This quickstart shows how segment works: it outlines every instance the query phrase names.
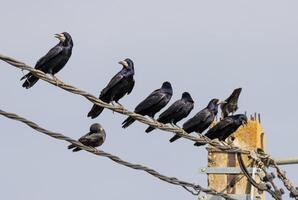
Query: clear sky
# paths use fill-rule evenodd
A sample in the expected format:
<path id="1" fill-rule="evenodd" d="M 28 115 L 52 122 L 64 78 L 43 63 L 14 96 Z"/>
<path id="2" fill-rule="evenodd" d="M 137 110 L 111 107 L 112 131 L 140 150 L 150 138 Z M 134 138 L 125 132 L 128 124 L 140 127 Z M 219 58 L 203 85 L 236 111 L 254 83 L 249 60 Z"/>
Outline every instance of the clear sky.
<path id="1" fill-rule="evenodd" d="M 153 90 L 159 88 L 162 82 L 166 80 L 170 81 L 174 89 L 172 102 L 180 97 L 182 92 L 187 91 L 191 93 L 195 101 L 195 108 L 191 115 L 203 108 L 212 97 L 224 99 L 237 87 L 242 87 L 239 112 L 260 112 L 268 141 L 268 151 L 275 157 L 297 156 L 297 124 L 298 81 L 297 76 L 298 56 L 298 17 L 296 0 L 282 1 L 269 0 L 259 1 L 220 0 L 210 1 L 195 0 L 191 1 L 138 1 L 134 0 L 92 1 L 19 1 L 12 0 L 1 2 L 0 12 L 1 22 L 0 53 L 11 56 L 32 65 L 52 47 L 57 43 L 54 34 L 66 31 L 72 35 L 74 42 L 73 56 L 57 77 L 97 96 L 113 75 L 122 68 L 117 62 L 128 57 L 135 62 L 135 88 L 131 94 L 122 99 L 121 103 L 131 110 Z M 144 200 L 159 199 L 194 199 L 194 197 L 181 188 L 165 183 L 139 171 L 135 171 L 116 164 L 105 158 L 97 157 L 85 152 L 73 153 L 66 149 L 67 143 L 55 140 L 40 134 L 21 124 L 1 117 L 0 122 L 1 131 L 0 150 L 1 163 L 0 172 L 0 199 L 29 200 L 73 199 L 140 199 Z M 145 125 L 136 123 L 124 131 L 120 126 L 125 117 L 106 110 L 96 120 L 87 119 L 87 114 L 93 104 L 78 96 L 74 95 L 41 81 L 29 90 L 23 89 L 19 80 L 23 76 L 22 72 L 0 62 L 0 72 L 1 109 L 17 113 L 34 121 L 46 128 L 77 138 L 88 131 L 90 125 L 95 122 L 100 122 L 105 128 L 108 137 L 102 149 L 132 162 L 145 164 L 167 175 L 206 185 L 206 176 L 197 174 L 199 169 L 206 166 L 207 154 L 204 148 L 195 148 L 188 140 L 181 140 L 171 145 L 168 141 L 172 134 L 157 130 L 150 134 L 144 134 Z M 298 185 L 297 165 L 284 167 L 288 172 L 288 176 Z"/>

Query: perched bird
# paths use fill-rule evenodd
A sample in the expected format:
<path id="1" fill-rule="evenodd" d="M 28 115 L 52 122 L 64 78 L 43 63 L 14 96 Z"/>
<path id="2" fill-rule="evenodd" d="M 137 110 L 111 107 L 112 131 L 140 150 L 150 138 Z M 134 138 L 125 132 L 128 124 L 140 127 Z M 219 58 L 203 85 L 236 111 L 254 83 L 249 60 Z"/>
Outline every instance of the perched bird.
<path id="1" fill-rule="evenodd" d="M 104 143 L 106 136 L 106 135 L 105 131 L 101 125 L 97 123 L 93 123 L 90 128 L 90 132 L 80 138 L 78 141 L 87 146 L 96 147 L 100 146 Z M 73 152 L 76 152 L 81 150 L 80 148 L 75 146 L 75 145 L 72 144 L 68 146 L 68 149 L 73 149 Z"/>
<path id="2" fill-rule="evenodd" d="M 55 37 L 59 39 L 60 42 L 55 46 L 44 56 L 38 60 L 35 66 L 35 70 L 36 69 L 43 71 L 44 73 L 52 75 L 55 79 L 54 75 L 60 71 L 65 65 L 68 61 L 71 56 L 72 53 L 73 43 L 72 39 L 69 33 L 65 32 L 59 34 L 55 34 Z M 21 80 L 25 79 L 25 81 L 22 86 L 23 87 L 27 89 L 31 88 L 39 79 L 36 77 L 30 72 L 29 73 L 21 78 Z"/>
<path id="3" fill-rule="evenodd" d="M 161 109 L 167 105 L 171 98 L 173 93 L 171 84 L 168 82 L 164 82 L 161 88 L 154 91 L 144 100 L 140 103 L 138 105 L 135 109 L 134 112 L 144 116 L 147 115 L 152 118 L 154 118 L 155 114 L 161 110 Z M 129 117 L 124 121 L 123 122 L 121 127 L 126 128 L 130 125 L 136 120 L 131 117 Z"/>
<path id="4" fill-rule="evenodd" d="M 210 129 L 208 131 L 205 135 L 207 137 L 211 139 L 212 140 L 217 138 L 218 139 L 221 141 L 223 141 L 227 138 L 233 133 L 242 125 L 248 124 L 247 123 L 247 117 L 243 114 L 236 114 L 238 115 L 229 116 L 223 119 Z M 198 146 L 205 145 L 198 142 L 197 142 L 193 145 Z"/>
<path id="5" fill-rule="evenodd" d="M 234 114 L 237 111 L 238 107 L 238 102 L 239 96 L 242 90 L 242 88 L 238 88 L 233 91 L 233 93 L 224 101 L 227 103 L 223 103 L 220 107 L 222 111 L 222 118 L 223 118 L 227 117 L 230 113 Z"/>
<path id="6" fill-rule="evenodd" d="M 208 103 L 207 107 L 200 111 L 193 117 L 188 120 L 183 124 L 183 128 L 185 132 L 189 133 L 196 132 L 201 133 L 203 132 L 211 125 L 215 118 L 218 112 L 218 105 L 222 103 L 219 99 L 213 99 Z M 180 138 L 180 136 L 176 135 L 170 139 L 170 142 L 173 142 Z"/>
<path id="7" fill-rule="evenodd" d="M 184 92 L 182 95 L 181 99 L 180 99 L 176 101 L 166 110 L 163 113 L 162 112 L 157 120 L 157 121 L 165 124 L 168 123 L 170 123 L 174 125 L 181 120 L 189 115 L 189 114 L 192 110 L 194 106 L 194 102 L 191 96 L 188 92 Z M 146 130 L 147 134 L 156 128 L 149 126 Z"/>
<path id="8" fill-rule="evenodd" d="M 114 101 L 119 104 L 119 100 L 126 94 L 130 94 L 134 86 L 135 82 L 133 77 L 134 75 L 134 64 L 132 60 L 128 58 L 123 61 L 118 62 L 123 66 L 123 67 L 120 72 L 119 72 L 112 78 L 108 84 L 101 92 L 98 98 L 107 103 L 113 102 Z M 100 106 L 94 104 L 88 114 L 88 117 L 95 118 L 100 115 L 104 108 Z"/>

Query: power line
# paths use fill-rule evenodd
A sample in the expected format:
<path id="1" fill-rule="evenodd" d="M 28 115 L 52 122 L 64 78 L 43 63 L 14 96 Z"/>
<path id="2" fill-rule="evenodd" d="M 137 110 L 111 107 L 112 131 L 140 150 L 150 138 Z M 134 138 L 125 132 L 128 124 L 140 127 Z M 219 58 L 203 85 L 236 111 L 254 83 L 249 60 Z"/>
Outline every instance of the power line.
<path id="1" fill-rule="evenodd" d="M 93 95 L 85 91 L 81 90 L 58 79 L 54 79 L 50 78 L 43 72 L 35 69 L 29 66 L 24 63 L 17 60 L 0 54 L 0 59 L 22 70 L 28 70 L 37 77 L 62 89 L 67 91 L 84 97 L 91 102 L 95 104 L 121 114 L 132 117 L 140 122 L 161 130 L 177 134 L 178 135 L 189 140 L 203 144 L 209 144 L 216 148 L 226 152 L 230 152 L 239 153 L 249 154 L 250 150 L 243 150 L 238 147 L 232 146 L 220 141 L 216 140 L 211 140 L 207 137 L 200 135 L 197 137 L 187 134 L 182 128 L 174 127 L 164 124 L 128 110 L 122 106 L 109 104 L 102 101 Z"/>
<path id="2" fill-rule="evenodd" d="M 22 70 L 26 70 L 30 71 L 33 75 L 49 83 L 67 91 L 84 97 L 91 102 L 102 107 L 106 108 L 124 115 L 130 116 L 135 119 L 142 123 L 146 124 L 155 128 L 176 134 L 186 139 L 204 144 L 209 144 L 214 147 L 224 152 L 229 152 L 245 154 L 249 154 L 251 158 L 255 161 L 259 161 L 259 165 L 263 165 L 263 169 L 270 167 L 275 168 L 279 179 L 283 182 L 285 187 L 290 191 L 291 197 L 298 199 L 298 193 L 297 188 L 295 188 L 282 170 L 278 167 L 276 163 L 268 154 L 245 150 L 235 146 L 229 145 L 227 143 L 216 140 L 211 140 L 207 137 L 200 135 L 197 137 L 192 136 L 186 133 L 183 129 L 163 124 L 155 120 L 149 119 L 141 115 L 135 113 L 128 110 L 122 106 L 108 104 L 95 97 L 96 96 L 90 94 L 71 85 L 69 85 L 61 81 L 61 80 L 49 78 L 45 73 L 39 70 L 34 69 L 24 63 L 12 58 L 2 55 L 0 55 L 0 59 L 6 62 L 11 65 L 16 67 Z M 64 138 L 65 140 L 70 142 L 80 147 L 80 149 L 82 144 L 70 138 Z M 177 184 L 176 179 L 170 179 L 165 179 L 164 181 L 168 180 L 173 184 Z M 105 152 L 100 151 L 102 156 L 108 157 L 113 160 L 113 156 L 109 157 Z M 187 182 L 181 182 L 187 185 L 180 185 L 189 191 L 188 185 L 189 186 Z M 144 168 L 143 170 L 152 175 L 152 170 Z M 91 149 L 95 148 L 88 147 L 86 150 L 93 153 Z M 140 165 L 136 165 L 134 169 L 142 170 L 137 167 Z M 221 193 L 217 193 L 213 195 L 226 195 Z M 128 166 L 129 163 L 122 163 L 123 165 Z M 59 135 L 55 138 L 60 139 L 60 135 Z M 202 188 L 197 191 L 203 191 L 203 188 Z M 227 197 L 228 199 L 232 199 L 231 197 Z M 31 122 L 28 124 L 30 127 L 30 123 L 35 123 Z M 160 179 L 163 180 L 161 175 Z M 191 187 L 194 189 L 197 187 Z M 194 194 L 196 192 L 191 192 Z"/>
<path id="3" fill-rule="evenodd" d="M 106 157 L 113 161 L 117 163 L 133 169 L 138 170 L 144 171 L 153 176 L 163 181 L 167 182 L 171 184 L 177 185 L 182 187 L 192 194 L 197 195 L 202 192 L 213 195 L 220 196 L 226 199 L 237 200 L 230 197 L 226 194 L 217 192 L 211 189 L 207 189 L 199 185 L 184 181 L 178 179 L 174 177 L 169 177 L 161 174 L 155 170 L 151 168 L 138 164 L 133 164 L 129 162 L 123 160 L 117 156 L 105 152 L 92 147 L 86 146 L 79 142 L 75 140 L 60 133 L 50 131 L 41 127 L 35 123 L 25 118 L 21 117 L 16 114 L 6 112 L 0 109 L 0 114 L 6 117 L 23 123 L 39 132 L 47 135 L 53 138 L 66 141 L 90 153 L 100 156 Z"/>

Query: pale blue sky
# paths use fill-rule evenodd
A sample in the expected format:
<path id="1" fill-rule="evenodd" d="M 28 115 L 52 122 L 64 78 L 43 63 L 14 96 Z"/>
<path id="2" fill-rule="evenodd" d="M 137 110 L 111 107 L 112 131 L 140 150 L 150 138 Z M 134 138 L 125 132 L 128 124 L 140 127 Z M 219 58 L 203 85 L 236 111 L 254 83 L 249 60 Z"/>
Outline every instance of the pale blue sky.
<path id="1" fill-rule="evenodd" d="M 297 121 L 298 84 L 297 73 L 298 59 L 298 25 L 297 1 L 254 0 L 250 1 L 234 0 L 218 1 L 154 1 L 119 0 L 107 1 L 38 1 L 34 0 L 22 1 L 10 0 L 1 3 L 0 12 L 1 22 L 0 53 L 14 57 L 32 65 L 52 47 L 58 42 L 52 35 L 66 30 L 72 35 L 74 42 L 73 55 L 65 68 L 59 73 L 58 77 L 97 96 L 109 80 L 122 67 L 116 62 L 129 56 L 135 62 L 136 84 L 132 93 L 120 102 L 132 110 L 138 102 L 167 80 L 172 83 L 174 90 L 172 102 L 181 96 L 182 92 L 187 91 L 191 93 L 195 101 L 195 108 L 191 115 L 203 108 L 211 98 L 226 98 L 237 87 L 243 87 L 239 112 L 260 112 L 268 141 L 268 150 L 274 157 L 296 156 L 298 132 Z M 0 124 L 2 132 L 0 143 L 1 166 L 0 171 L 0 199 L 29 200 L 73 199 L 140 199 L 144 200 L 159 199 L 195 199 L 192 195 L 180 188 L 160 181 L 142 172 L 132 170 L 114 163 L 109 160 L 83 152 L 74 154 L 66 149 L 67 144 L 42 135 L 23 125 L 1 117 Z M 21 87 L 21 72 L 1 62 L 1 109 L 17 113 L 34 121 L 51 130 L 65 133 L 74 138 L 78 138 L 87 131 L 92 123 L 99 122 L 106 128 L 107 139 L 102 148 L 129 161 L 147 165 L 167 175 L 206 185 L 206 177 L 198 174 L 198 169 L 206 166 L 206 152 L 204 148 L 196 149 L 189 141 L 181 140 L 173 144 L 169 144 L 170 133 L 155 131 L 149 135 L 144 133 L 146 126 L 139 123 L 134 124 L 126 130 L 121 129 L 121 123 L 125 117 L 106 110 L 95 120 L 87 119 L 86 115 L 92 104 L 80 97 L 67 93 L 40 80 L 32 89 L 26 90 Z M 297 166 L 283 167 L 288 171 L 288 175 L 297 186 L 298 178 Z"/>

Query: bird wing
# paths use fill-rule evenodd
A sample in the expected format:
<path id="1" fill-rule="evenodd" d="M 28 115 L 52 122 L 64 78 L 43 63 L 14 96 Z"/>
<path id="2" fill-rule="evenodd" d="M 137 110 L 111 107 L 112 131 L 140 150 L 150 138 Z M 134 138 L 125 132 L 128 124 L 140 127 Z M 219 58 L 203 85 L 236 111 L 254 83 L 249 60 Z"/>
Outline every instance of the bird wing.
<path id="1" fill-rule="evenodd" d="M 121 71 L 115 75 L 110 81 L 106 87 L 101 91 L 101 95 L 99 96 L 101 96 L 105 95 L 108 91 L 121 81 L 124 77 L 124 76 L 121 72 Z"/>
<path id="2" fill-rule="evenodd" d="M 237 103 L 237 101 L 241 92 L 242 89 L 240 88 L 236 88 L 238 89 L 235 89 L 232 93 L 226 100 L 227 103 L 231 103 L 229 102 L 233 103 Z"/>
<path id="3" fill-rule="evenodd" d="M 158 103 L 167 95 L 159 90 L 161 89 L 158 89 L 153 92 L 135 108 L 135 112 L 139 113 L 140 112 L 141 112 L 150 108 L 154 105 L 158 104 Z"/>
<path id="4" fill-rule="evenodd" d="M 41 69 L 45 63 L 49 61 L 58 55 L 63 51 L 63 47 L 62 47 L 58 45 L 57 45 L 51 49 L 50 50 L 46 55 L 40 58 L 37 62 L 35 66 L 36 69 Z"/>
<path id="5" fill-rule="evenodd" d="M 210 115 L 210 111 L 206 108 L 202 110 L 193 117 L 191 118 L 183 124 L 183 129 L 186 130 L 198 124 L 200 124 L 206 121 Z"/>
<path id="6" fill-rule="evenodd" d="M 86 145 L 89 145 L 98 141 L 102 136 L 102 134 L 96 133 L 87 133 L 87 134 L 83 136 L 78 140 L 82 143 Z"/>
<path id="7" fill-rule="evenodd" d="M 185 102 L 181 101 L 182 100 L 178 100 L 175 102 L 167 109 L 162 113 L 160 114 L 159 119 L 163 119 L 169 117 L 170 115 L 174 115 L 176 113 L 180 112 L 183 108 L 185 106 Z"/>
<path id="8" fill-rule="evenodd" d="M 130 81 L 130 84 L 128 89 L 127 94 L 130 94 L 133 89 L 135 84 L 135 81 L 132 77 L 132 81 Z"/>
<path id="9" fill-rule="evenodd" d="M 217 137 L 218 136 L 220 136 L 217 134 L 220 134 L 222 130 L 226 128 L 234 123 L 234 121 L 231 117 L 227 117 L 225 118 L 219 122 L 214 126 L 210 129 L 209 130 L 205 135 L 206 136 L 210 138 L 211 139 L 213 139 Z"/>
<path id="10" fill-rule="evenodd" d="M 180 113 L 187 114 L 187 115 L 191 112 L 194 107 L 195 106 L 191 103 L 185 103 L 184 101 L 184 105 L 180 107 L 181 108 L 177 111 Z"/>

